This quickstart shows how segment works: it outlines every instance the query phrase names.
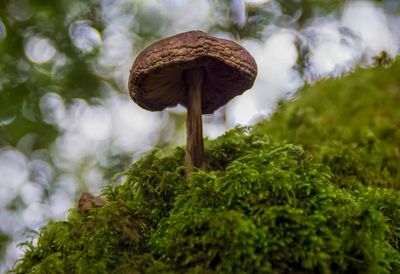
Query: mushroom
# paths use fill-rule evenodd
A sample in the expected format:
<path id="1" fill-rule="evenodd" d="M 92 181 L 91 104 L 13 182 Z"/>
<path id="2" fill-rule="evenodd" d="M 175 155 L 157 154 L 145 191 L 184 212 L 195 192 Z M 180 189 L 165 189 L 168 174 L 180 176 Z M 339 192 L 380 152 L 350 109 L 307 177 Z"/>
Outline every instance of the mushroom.
<path id="1" fill-rule="evenodd" d="M 88 192 L 83 192 L 78 202 L 78 210 L 83 213 L 83 212 L 87 212 L 90 209 L 94 207 L 102 207 L 106 202 L 106 201 L 103 197 L 99 196 L 95 196 Z"/>
<path id="2" fill-rule="evenodd" d="M 232 41 L 217 38 L 200 31 L 189 31 L 165 38 L 149 46 L 138 55 L 132 66 L 129 79 L 129 92 L 133 101 L 143 108 L 152 111 L 158 111 L 181 104 L 187 108 L 187 136 L 186 163 L 188 174 L 196 168 L 205 168 L 204 147 L 202 133 L 202 114 L 210 114 L 225 104 L 234 97 L 241 94 L 252 86 L 257 74 L 257 66 L 255 60 L 243 47 Z"/>

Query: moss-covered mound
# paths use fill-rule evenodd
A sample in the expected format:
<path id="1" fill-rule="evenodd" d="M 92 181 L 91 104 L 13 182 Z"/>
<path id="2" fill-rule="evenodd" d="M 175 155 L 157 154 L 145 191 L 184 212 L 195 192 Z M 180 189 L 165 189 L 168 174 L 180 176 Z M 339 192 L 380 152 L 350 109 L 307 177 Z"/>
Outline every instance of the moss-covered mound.
<path id="1" fill-rule="evenodd" d="M 282 103 L 275 115 L 268 121 L 261 122 L 253 128 L 238 128 L 206 144 L 208 164 L 208 172 L 196 172 L 186 179 L 184 164 L 184 150 L 180 148 L 167 152 L 154 151 L 135 163 L 125 175 L 124 183 L 110 185 L 103 193 L 108 201 L 104 206 L 91 209 L 84 213 L 72 208 L 66 221 L 52 222 L 40 229 L 40 236 L 35 241 L 26 243 L 27 251 L 13 271 L 19 273 L 400 273 L 400 62 L 396 61 L 391 67 L 361 70 L 341 79 L 323 81 L 313 86 L 304 88 L 296 100 Z"/>

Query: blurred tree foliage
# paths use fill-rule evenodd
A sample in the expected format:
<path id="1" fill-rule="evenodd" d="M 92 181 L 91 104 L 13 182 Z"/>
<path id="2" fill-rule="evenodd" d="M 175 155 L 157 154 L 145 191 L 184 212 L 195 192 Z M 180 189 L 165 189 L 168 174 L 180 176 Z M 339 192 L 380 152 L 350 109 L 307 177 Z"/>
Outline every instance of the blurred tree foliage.
<path id="1" fill-rule="evenodd" d="M 59 93 L 67 102 L 74 98 L 82 98 L 90 101 L 91 98 L 101 96 L 100 84 L 104 81 L 115 86 L 113 79 L 97 74 L 93 68 L 99 53 L 98 49 L 87 54 L 75 46 L 70 34 L 71 24 L 78 20 L 87 20 L 93 28 L 101 32 L 107 24 L 101 9 L 102 1 L 83 1 L 73 0 L 49 1 L 5 0 L 0 3 L 0 80 L 0 146 L 15 146 L 22 137 L 29 133 L 35 134 L 36 138 L 33 148 L 46 148 L 58 134 L 55 127 L 44 122 L 39 107 L 39 102 L 42 95 L 48 92 Z M 341 0 L 312 0 L 268 1 L 263 4 L 244 5 L 243 1 L 229 0 L 212 0 L 212 4 L 221 19 L 211 27 L 209 31 L 221 30 L 230 33 L 239 39 L 252 37 L 260 39 L 263 28 L 268 24 L 275 23 L 301 26 L 311 18 L 339 10 L 345 1 Z M 161 37 L 170 20 L 175 20 L 161 14 L 154 14 L 155 10 L 147 9 L 143 1 L 125 1 L 126 14 L 131 14 L 133 19 L 128 29 L 132 30 L 138 38 L 131 45 L 138 50 L 152 41 Z M 27 40 L 33 36 L 49 38 L 56 51 L 56 56 L 50 62 L 36 63 L 26 57 Z M 240 24 L 230 17 L 234 8 L 236 13 L 242 13 L 246 20 Z M 388 6 L 394 1 L 386 1 Z"/>
<path id="2" fill-rule="evenodd" d="M 19 139 L 30 132 L 36 134 L 35 148 L 47 147 L 54 139 L 57 133 L 54 127 L 43 122 L 39 106 L 40 97 L 47 92 L 55 92 L 60 94 L 67 100 L 75 97 L 84 98 L 89 98 L 97 95 L 100 80 L 90 68 L 89 61 L 93 56 L 82 55 L 72 42 L 68 33 L 68 27 L 73 17 L 89 19 L 100 28 L 101 20 L 96 15 L 94 3 L 82 4 L 78 1 L 2 1 L 0 9 L 0 15 L 6 34 L 0 45 L 1 70 L 0 117 L 4 124 L 0 128 L 0 139 L 1 145 L 10 145 L 15 146 Z M 25 44 L 30 35 L 34 35 L 51 38 L 55 48 L 60 56 L 64 55 L 67 61 L 61 68 L 54 62 L 39 64 L 30 61 L 25 54 Z"/>

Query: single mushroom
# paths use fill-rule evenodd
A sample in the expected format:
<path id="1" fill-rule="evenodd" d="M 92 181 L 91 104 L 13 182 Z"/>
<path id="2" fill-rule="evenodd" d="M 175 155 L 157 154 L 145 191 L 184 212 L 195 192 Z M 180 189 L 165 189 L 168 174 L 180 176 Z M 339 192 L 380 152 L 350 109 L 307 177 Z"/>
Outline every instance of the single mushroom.
<path id="1" fill-rule="evenodd" d="M 87 212 L 90 209 L 94 207 L 102 207 L 106 202 L 105 198 L 104 198 L 100 196 L 95 196 L 92 194 L 88 192 L 83 192 L 78 202 L 78 210 L 83 213 L 83 212 Z"/>
<path id="2" fill-rule="evenodd" d="M 134 102 L 143 108 L 152 111 L 158 111 L 181 104 L 187 108 L 187 135 L 186 166 L 189 173 L 195 168 L 205 168 L 204 147 L 202 133 L 202 114 L 210 114 L 225 104 L 234 97 L 241 94 L 246 90 L 252 87 L 257 74 L 257 66 L 255 60 L 243 47 L 232 41 L 217 38 L 200 31 L 190 31 L 166 38 L 150 45 L 139 54 L 134 62 L 130 73 L 129 84 L 129 93 Z"/>

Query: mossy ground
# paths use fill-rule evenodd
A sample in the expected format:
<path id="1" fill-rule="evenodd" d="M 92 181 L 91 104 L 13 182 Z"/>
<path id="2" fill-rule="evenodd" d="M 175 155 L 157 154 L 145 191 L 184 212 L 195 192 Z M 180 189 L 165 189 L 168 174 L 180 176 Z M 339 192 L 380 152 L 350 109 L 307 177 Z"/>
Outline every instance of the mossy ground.
<path id="1" fill-rule="evenodd" d="M 153 151 L 138 161 L 123 176 L 127 178 L 122 184 L 114 183 L 103 190 L 108 202 L 102 207 L 92 208 L 86 214 L 72 208 L 66 221 L 52 222 L 41 228 L 36 242 L 26 242 L 27 252 L 14 268 L 14 273 L 374 273 L 400 273 L 400 62 L 396 61 L 388 68 L 361 69 L 341 79 L 329 79 L 304 88 L 295 100 L 282 103 L 276 113 L 267 121 L 261 122 L 253 128 L 238 128 L 215 140 L 206 141 L 208 172 L 199 171 L 186 178 L 183 147 L 169 151 Z"/>

